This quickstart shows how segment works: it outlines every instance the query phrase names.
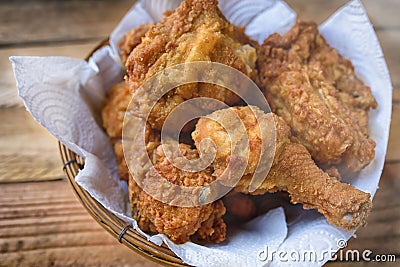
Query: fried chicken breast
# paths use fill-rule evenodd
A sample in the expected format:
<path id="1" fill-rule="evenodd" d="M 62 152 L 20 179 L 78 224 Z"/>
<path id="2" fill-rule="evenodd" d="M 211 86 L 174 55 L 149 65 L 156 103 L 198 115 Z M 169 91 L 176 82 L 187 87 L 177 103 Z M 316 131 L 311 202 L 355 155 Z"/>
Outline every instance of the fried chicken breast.
<path id="1" fill-rule="evenodd" d="M 129 31 L 118 44 L 121 56 L 122 62 L 125 64 L 128 57 L 134 48 L 141 43 L 142 39 L 146 33 L 154 24 L 152 23 L 145 23 Z"/>
<path id="2" fill-rule="evenodd" d="M 299 22 L 285 35 L 274 34 L 267 38 L 259 48 L 257 52 L 260 85 L 273 111 L 284 119 L 300 142 L 310 151 L 313 158 L 321 164 L 336 164 L 341 166 L 343 170 L 351 172 L 358 172 L 372 161 L 374 157 L 375 142 L 369 137 L 368 128 L 368 112 L 370 108 L 376 108 L 377 104 L 369 88 L 354 74 L 354 68 L 349 60 L 345 59 L 334 49 L 330 47 L 319 33 L 316 23 Z"/>
<path id="3" fill-rule="evenodd" d="M 134 93 L 144 82 L 157 73 L 171 66 L 183 63 L 199 61 L 216 62 L 232 67 L 251 77 L 256 75 L 255 69 L 256 51 L 250 44 L 255 44 L 244 33 L 242 29 L 230 24 L 224 17 L 218 7 L 218 2 L 214 0 L 186 0 L 174 11 L 168 14 L 146 33 L 142 41 L 131 53 L 126 61 L 127 77 L 130 91 Z M 239 101 L 239 97 L 231 91 L 213 84 L 193 83 L 178 87 L 168 92 L 160 99 L 154 107 L 147 107 L 145 99 L 149 99 L 155 93 L 151 91 L 136 94 L 133 100 L 141 110 L 152 109 L 148 121 L 153 129 L 161 130 L 165 119 L 175 107 L 186 100 L 198 97 L 210 97 L 231 105 Z"/>

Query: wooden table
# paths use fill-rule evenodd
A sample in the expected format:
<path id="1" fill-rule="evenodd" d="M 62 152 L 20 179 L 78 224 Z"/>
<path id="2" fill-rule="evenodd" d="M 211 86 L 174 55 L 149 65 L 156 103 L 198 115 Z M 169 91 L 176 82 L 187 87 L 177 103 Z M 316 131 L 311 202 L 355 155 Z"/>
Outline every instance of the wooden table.
<path id="1" fill-rule="evenodd" d="M 12 55 L 61 55 L 82 58 L 99 42 L 107 36 L 123 15 L 131 6 L 133 1 L 0 1 L 0 187 L 0 266 L 158 266 L 121 245 L 100 227 L 81 206 L 64 178 L 56 140 L 37 124 L 33 120 L 25 110 L 17 96 L 15 83 L 8 57 Z M 368 226 L 359 230 L 356 238 L 349 241 L 349 249 L 370 249 L 376 254 L 393 254 L 397 256 L 397 264 L 400 260 L 400 170 L 400 82 L 400 0 L 363 0 L 381 42 L 390 71 L 394 88 L 393 93 L 393 114 L 388 151 L 386 162 L 379 189 L 374 200 L 373 212 L 368 220 Z M 346 1 L 308 0 L 297 1 L 289 0 L 288 2 L 298 13 L 300 18 L 321 22 Z M 354 263 L 332 262 L 326 266 L 363 266 L 368 263 Z M 394 263 L 387 263 L 386 266 L 394 266 Z"/>

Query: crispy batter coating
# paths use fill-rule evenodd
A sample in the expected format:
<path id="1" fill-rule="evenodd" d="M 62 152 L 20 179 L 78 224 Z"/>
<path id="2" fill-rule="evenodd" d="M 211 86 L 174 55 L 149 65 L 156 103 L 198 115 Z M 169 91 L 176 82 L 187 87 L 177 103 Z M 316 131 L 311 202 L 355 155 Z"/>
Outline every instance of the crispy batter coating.
<path id="1" fill-rule="evenodd" d="M 253 107 L 254 114 L 249 106 L 239 106 L 226 110 L 218 110 L 207 116 L 200 119 L 196 125 L 195 131 L 192 132 L 192 137 L 195 142 L 195 146 L 199 149 L 200 153 L 208 150 L 208 147 L 201 148 L 200 142 L 206 138 L 209 138 L 215 142 L 216 146 L 216 156 L 213 165 L 215 171 L 214 175 L 219 176 L 232 158 L 232 147 L 243 137 L 238 135 L 247 134 L 249 145 L 249 149 L 247 166 L 244 174 L 254 173 L 257 167 L 262 151 L 262 139 L 266 142 L 270 141 L 272 142 L 275 140 L 268 140 L 268 137 L 275 138 L 271 136 L 272 132 L 264 136 L 264 139 L 260 134 L 260 126 L 258 120 L 262 120 L 264 124 L 261 124 L 261 126 L 266 126 L 270 123 L 270 130 L 273 130 L 273 121 L 269 118 L 264 116 L 265 114 L 260 109 Z M 238 150 L 235 158 L 247 157 L 245 150 Z M 246 133 L 238 133 L 240 120 L 244 123 Z M 234 137 L 225 130 L 225 127 L 235 129 Z M 235 120 L 227 111 L 233 111 L 239 120 Z M 225 126 L 215 122 L 217 119 L 224 122 Z M 258 119 L 254 115 L 259 116 Z"/>
<path id="2" fill-rule="evenodd" d="M 130 194 L 134 204 L 133 208 L 136 213 L 136 218 L 141 229 L 165 234 L 176 243 L 183 243 L 189 241 L 191 236 L 197 233 L 198 238 L 209 241 L 220 242 L 225 240 L 226 226 L 221 217 L 225 214 L 225 208 L 221 200 L 219 200 L 210 204 L 193 207 L 186 207 L 172 206 L 161 202 L 148 195 L 148 194 L 134 185 L 134 181 L 130 181 L 132 185 L 130 188 Z M 184 171 L 172 165 L 167 159 L 164 154 L 162 144 L 156 149 L 156 161 L 153 169 L 148 172 L 146 178 L 159 174 L 165 179 L 173 184 L 185 186 L 198 186 L 207 185 L 215 179 L 211 176 L 211 168 L 200 172 L 192 172 Z M 180 149 L 183 156 L 189 159 L 198 158 L 198 153 L 187 145 L 180 144 Z M 178 156 L 174 155 L 174 160 L 179 160 Z"/>
<path id="3" fill-rule="evenodd" d="M 110 90 L 107 102 L 102 110 L 103 126 L 111 140 L 117 160 L 117 165 L 119 177 L 122 180 L 128 181 L 129 171 L 124 158 L 122 142 L 122 132 L 123 122 L 127 106 L 131 100 L 131 96 L 124 81 L 113 86 Z M 152 130 L 147 123 L 145 131 L 145 140 L 147 147 L 147 152 L 152 156 L 153 151 L 160 143 L 160 134 L 157 130 Z"/>
<path id="4" fill-rule="evenodd" d="M 125 112 L 132 98 L 132 94 L 129 92 L 127 83 L 124 81 L 113 86 L 108 93 L 107 101 L 102 111 L 103 126 L 106 130 L 107 134 L 112 138 L 122 138 L 122 128 Z M 141 43 L 142 38 L 147 31 L 152 27 L 153 23 L 146 23 L 148 24 L 143 24 L 136 28 L 129 31 L 119 43 L 119 47 L 121 55 L 122 60 L 125 64 L 127 58 L 131 52 L 135 47 Z"/>
<path id="5" fill-rule="evenodd" d="M 254 43 L 244 34 L 243 30 L 229 23 L 218 8 L 216 0 L 186 0 L 173 12 L 166 16 L 147 32 L 141 43 L 131 53 L 126 63 L 130 91 L 135 92 L 146 80 L 168 67 L 187 62 L 201 61 L 218 62 L 232 67 L 249 76 L 255 76 L 256 72 L 254 72 L 256 56 L 255 49 L 249 45 Z M 195 83 L 182 86 L 168 92 L 155 106 L 150 114 L 149 123 L 153 129 L 161 130 L 164 120 L 176 106 L 188 99 L 203 96 L 217 99 L 230 105 L 238 101 L 239 97 L 229 90 L 210 84 Z M 147 98 L 147 94 L 138 96 L 133 99 L 143 106 L 143 98 Z"/>
<path id="6" fill-rule="evenodd" d="M 141 43 L 142 39 L 147 31 L 155 24 L 152 23 L 145 23 L 129 31 L 124 37 L 118 44 L 121 56 L 122 62 L 125 64 L 128 57 L 131 52 L 135 47 Z"/>
<path id="7" fill-rule="evenodd" d="M 108 135 L 111 139 L 122 139 L 122 130 L 123 122 L 126 110 L 131 100 L 131 95 L 125 82 L 120 82 L 112 87 L 109 91 L 107 101 L 105 105 L 102 110 L 103 126 L 106 131 Z"/>
<path id="8" fill-rule="evenodd" d="M 330 47 L 319 33 L 316 23 L 298 22 L 288 33 L 282 36 L 274 34 L 267 38 L 257 51 L 258 58 L 259 78 L 263 91 L 273 110 L 287 122 L 300 142 L 307 147 L 314 159 L 323 164 L 340 164 L 345 171 L 357 172 L 370 163 L 374 157 L 375 142 L 369 138 L 368 129 L 368 112 L 370 108 L 376 108 L 377 104 L 369 87 L 356 77 L 353 66 L 349 60 L 345 59 L 334 49 Z"/>
<path id="9" fill-rule="evenodd" d="M 251 173 L 244 176 L 236 186 L 235 190 L 243 193 L 262 194 L 266 192 L 287 191 L 290 195 L 291 203 L 302 203 L 304 208 L 309 209 L 316 209 L 325 216 L 330 223 L 347 230 L 355 229 L 364 224 L 371 207 L 370 194 L 363 192 L 348 184 L 339 182 L 336 177 L 331 177 L 316 165 L 307 149 L 303 145 L 296 143 L 291 140 L 291 136 L 290 129 L 283 120 L 274 114 L 264 114 L 264 117 L 274 121 L 276 130 L 276 147 L 275 156 L 270 170 L 267 176 L 259 187 L 254 192 L 248 192 L 252 177 Z M 224 140 L 213 134 L 220 131 L 220 124 L 207 118 L 201 118 L 196 126 L 196 130 L 203 134 L 193 134 L 196 145 L 204 138 L 210 138 L 215 142 L 217 149 L 221 149 L 225 153 L 230 154 L 232 150 L 231 145 L 220 141 Z M 254 118 L 251 107 L 246 107 L 235 107 L 229 108 L 242 115 L 240 115 L 246 128 L 248 128 L 250 142 L 260 143 L 261 138 L 261 130 L 266 129 L 262 127 L 252 127 Z M 258 150 L 250 149 L 250 154 L 254 153 L 259 154 Z M 224 118 L 220 113 L 219 118 Z M 253 106 L 253 110 L 258 109 Z M 263 121 L 262 118 L 258 121 Z M 207 129 L 206 131 L 200 129 Z"/>

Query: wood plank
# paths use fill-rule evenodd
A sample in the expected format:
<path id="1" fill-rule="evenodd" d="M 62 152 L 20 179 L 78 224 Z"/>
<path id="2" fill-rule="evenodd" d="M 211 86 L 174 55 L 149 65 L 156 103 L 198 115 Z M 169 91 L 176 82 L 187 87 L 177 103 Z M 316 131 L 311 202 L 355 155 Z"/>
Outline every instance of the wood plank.
<path id="1" fill-rule="evenodd" d="M 400 21 L 398 16 L 399 6 L 399 0 L 378 0 L 380 1 L 372 0 L 361 0 L 365 7 L 373 25 L 378 29 L 400 29 Z"/>
<path id="2" fill-rule="evenodd" d="M 37 124 L 24 108 L 14 108 L 0 109 L 0 142 L 0 182 L 59 179 L 64 177 L 62 170 L 62 165 L 58 149 L 57 140 L 38 124 Z"/>
<path id="3" fill-rule="evenodd" d="M 399 94 L 400 88 L 396 88 L 394 91 L 394 98 L 392 110 L 392 118 L 389 139 L 388 148 L 386 158 L 387 161 L 392 162 L 400 162 L 400 138 L 399 140 L 400 132 L 400 109 Z"/>
<path id="4" fill-rule="evenodd" d="M 42 225 L 38 224 L 30 225 L 25 225 L 22 232 L 21 229 L 14 227 L 0 228 L 0 238 L 8 238 L 10 237 L 21 238 L 29 236 L 34 236 L 54 234 L 55 232 L 60 233 L 74 233 L 78 231 L 83 231 L 87 232 L 91 231 L 96 232 L 102 232 L 103 230 L 99 228 L 93 227 L 93 221 L 88 219 L 80 222 L 74 221 L 67 224 L 58 224 Z M 82 206 L 80 204 L 79 209 L 82 209 Z"/>
<path id="5" fill-rule="evenodd" d="M 24 47 L 15 48 L 0 49 L 0 67 L 3 71 L 0 74 L 0 107 L 18 105 L 22 105 L 22 101 L 18 99 L 15 87 L 15 81 L 8 58 L 10 55 L 28 55 L 47 56 L 51 55 L 70 56 L 80 58 L 84 58 L 91 49 L 94 48 L 101 38 L 85 40 L 83 44 L 73 44 L 63 45 L 62 43 L 57 45 L 51 45 L 44 43 L 39 47 L 26 47 L 26 42 Z M 400 84 L 400 55 L 398 52 L 397 45 L 400 40 L 400 27 L 394 27 L 391 21 L 386 28 L 383 23 L 374 24 L 378 29 L 377 33 L 382 45 L 392 78 L 394 84 Z M 314 20 L 319 23 L 326 19 L 333 12 L 347 1 L 345 0 L 328 1 L 320 0 L 302 1 L 288 0 L 289 5 L 298 13 L 299 19 L 308 20 Z M 389 12 L 388 20 L 392 21 L 391 10 L 397 10 L 392 6 L 399 5 L 392 0 L 386 0 L 387 6 L 377 3 L 374 1 L 365 1 L 367 11 L 372 12 L 373 24 L 377 20 L 382 19 L 387 16 L 379 16 L 378 10 L 382 13 L 386 9 Z M 107 2 L 100 5 L 100 15 L 102 9 L 110 3 Z M 80 25 L 84 33 L 86 24 Z M 8 28 L 4 29 L 0 27 L 0 35 Z M 40 7 L 47 9 L 56 8 L 46 5 L 46 7 Z M 75 4 L 70 4 L 77 8 L 78 4 L 72 1 Z M 7 4 L 0 3 L 0 7 Z M 325 9 L 320 9 L 322 4 Z M 64 13 L 59 16 L 67 16 Z M 101 23 L 107 23 L 102 20 Z M 38 39 L 40 37 L 35 35 Z M 381 7 L 385 6 L 385 9 Z"/>
<path id="6" fill-rule="evenodd" d="M 359 229 L 356 234 L 357 238 L 350 239 L 347 247 L 343 249 L 343 253 L 349 250 L 357 250 L 361 253 L 368 249 L 372 251 L 372 257 L 379 254 L 388 255 L 397 255 L 396 263 L 400 261 L 400 200 L 397 193 L 400 192 L 400 163 L 395 164 L 386 164 L 380 182 L 380 188 L 377 192 L 373 201 L 373 208 L 368 220 L 367 226 Z M 328 263 L 324 266 L 330 267 L 371 266 L 395 266 L 393 262 L 384 263 L 380 262 L 343 262 L 337 261 Z"/>
<path id="7" fill-rule="evenodd" d="M 47 42 L 56 42 L 60 43 L 93 40 L 101 40 L 107 37 L 123 16 L 129 9 L 135 1 L 130 0 L 110 1 L 83 1 L 74 0 L 70 1 L 34 1 L 0 1 L 0 46 L 9 46 L 33 44 L 41 45 Z"/>
<path id="8" fill-rule="evenodd" d="M 0 45 L 9 45 L 33 43 L 41 43 L 50 41 L 57 42 L 61 42 L 77 40 L 92 40 L 106 37 L 111 31 L 126 12 L 132 5 L 134 1 L 122 0 L 124 1 L 74 1 L 46 1 L 45 5 L 37 1 L 24 1 L 23 5 L 18 2 L 0 2 Z M 398 0 L 362 0 L 375 26 L 379 28 L 386 27 L 399 27 L 400 23 L 397 16 L 398 4 Z M 300 1 L 296 0 L 287 0 L 288 4 L 294 8 L 298 13 L 300 18 L 312 18 L 319 22 L 326 18 L 339 7 L 346 3 L 346 0 L 337 0 L 333 1 L 315 0 Z"/>
<path id="9" fill-rule="evenodd" d="M 284 0 L 297 14 L 297 18 L 300 20 L 310 21 L 314 21 L 319 24 L 326 20 L 333 13 L 341 6 L 348 2 L 347 0 L 335 0 L 331 1 L 319 0 L 308 0 L 304 1 L 294 0 Z"/>
<path id="10" fill-rule="evenodd" d="M 51 261 L 57 262 L 56 266 L 65 266 L 66 262 L 72 261 L 76 264 L 87 266 L 111 266 L 115 259 L 108 254 L 117 254 L 120 261 L 134 262 L 138 260 L 143 264 L 151 264 L 126 248 L 120 245 L 99 226 L 94 221 L 86 212 L 72 193 L 67 182 L 63 180 L 49 182 L 9 184 L 1 185 L 0 190 L 7 192 L 7 203 L 0 198 L 0 206 L 8 203 L 11 201 L 17 204 L 21 200 L 32 199 L 38 197 L 43 206 L 20 206 L 15 209 L 16 213 L 15 219 L 6 212 L 8 208 L 0 208 L 0 247 L 2 251 L 0 262 L 5 262 L 9 266 L 18 266 L 18 259 L 23 259 L 20 264 L 40 266 Z M 374 199 L 374 206 L 366 227 L 357 230 L 357 238 L 352 238 L 344 251 L 354 249 L 361 251 L 368 249 L 373 251 L 373 255 L 382 254 L 400 255 L 400 199 L 396 196 L 400 190 L 400 163 L 386 164 L 381 178 L 380 187 Z M 42 200 L 48 197 L 48 202 L 54 201 L 54 197 L 60 194 L 66 197 L 69 193 L 70 199 L 64 199 L 64 204 L 60 203 L 50 207 Z M 327 266 L 348 266 L 347 263 L 339 262 L 327 263 Z M 62 210 L 69 212 L 77 212 L 77 214 L 64 215 L 60 214 Z M 93 255 L 96 259 L 89 262 L 83 260 Z M 74 254 L 77 247 L 82 252 L 79 256 Z M 14 191 L 14 202 L 10 199 Z M 355 266 L 363 266 L 364 263 L 359 263 Z M 37 194 L 42 189 L 42 196 Z M 368 266 L 376 266 L 373 262 Z M 39 212 L 47 209 L 46 213 Z M 1 214 L 8 214 L 2 217 Z"/>
<path id="11" fill-rule="evenodd" d="M 8 58 L 11 56 L 62 56 L 80 58 L 85 58 L 97 45 L 101 41 L 90 41 L 79 44 L 65 44 L 51 45 L 47 44 L 39 47 L 16 47 L 0 49 L 0 107 L 23 106 L 22 101 L 18 96 L 16 86 L 16 84 L 11 64 Z"/>
<path id="12" fill-rule="evenodd" d="M 368 223 L 367 227 L 360 228 L 357 232 L 357 238 L 350 239 L 347 249 L 370 249 L 376 254 L 381 254 L 390 253 L 400 255 L 400 202 L 398 196 L 398 192 L 400 192 L 400 163 L 396 163 L 392 164 L 386 164 L 380 181 L 380 187 L 375 196 L 373 203 L 374 205 L 370 216 L 367 221 Z"/>
<path id="13" fill-rule="evenodd" d="M 0 197 L 4 191 L 8 193 L 7 199 L 0 198 L 0 266 L 134 266 L 144 266 L 151 267 L 160 266 L 137 254 L 119 243 L 93 220 L 74 195 L 68 183 L 64 180 L 50 182 L 7 184 L 0 185 Z M 21 205 L 12 212 L 7 208 L 1 207 L 12 202 L 18 204 L 22 200 L 38 198 L 43 204 L 37 206 Z M 49 205 L 58 195 L 69 196 L 61 204 Z M 12 192 L 15 199 L 10 199 Z M 42 201 L 47 198 L 47 202 Z M 41 190 L 42 194 L 38 195 Z"/>
<path id="14" fill-rule="evenodd" d="M 328 1 L 324 0 L 285 0 L 297 13 L 299 18 L 303 20 L 313 20 L 320 23 L 327 19 L 330 15 L 343 5 L 349 1 L 347 0 L 332 0 Z M 399 4 L 398 0 L 382 0 L 378 1 L 374 0 L 361 0 L 368 14 L 371 21 L 377 29 L 388 28 L 400 28 L 400 21 L 398 18 L 398 14 Z"/>
<path id="15" fill-rule="evenodd" d="M 162 266 L 139 255 L 135 254 L 126 247 L 116 243 L 112 245 L 99 245 L 93 246 L 58 248 L 50 248 L 24 252 L 17 252 L 2 254 L 0 254 L 0 267 L 34 266 L 52 266 L 73 267 L 77 266 L 94 267 L 118 267 L 122 266 L 137 267 L 153 267 Z"/>
<path id="16" fill-rule="evenodd" d="M 41 40 L 43 43 L 41 47 L 13 49 L 5 49 L 0 50 L 0 69 L 7 70 L 0 73 L 0 102 L 0 106 L 8 106 L 17 104 L 21 104 L 16 97 L 15 84 L 14 78 L 7 58 L 12 55 L 39 55 L 43 56 L 52 55 L 59 55 L 72 56 L 82 58 L 94 47 L 96 43 L 106 36 L 110 32 L 106 32 L 103 36 L 91 41 L 85 40 L 86 49 L 82 49 L 82 44 L 48 46 L 45 39 Z M 400 85 L 400 56 L 397 52 L 397 45 L 400 34 L 399 28 L 393 26 L 394 20 L 399 24 L 397 18 L 391 15 L 399 4 L 393 0 L 386 0 L 384 4 L 376 3 L 376 1 L 364 1 L 368 12 L 372 12 L 372 19 L 378 29 L 378 35 L 381 41 L 392 75 L 393 82 Z M 289 0 L 288 3 L 298 14 L 300 19 L 310 20 L 311 19 L 319 23 L 323 21 L 339 7 L 348 1 L 344 0 L 328 1 L 319 0 L 299 1 Z M 41 12 L 54 12 L 50 10 L 56 9 L 55 4 L 47 5 L 38 5 L 31 0 L 24 8 L 34 5 L 33 10 L 43 8 L 46 10 Z M 72 6 L 67 7 L 60 6 L 60 16 L 67 17 L 64 19 L 76 19 L 63 13 L 65 9 L 72 8 L 78 8 L 79 4 L 74 1 L 70 2 L 60 2 L 64 4 Z M 100 2 L 104 2 L 95 6 L 100 10 L 94 10 L 89 12 L 98 12 L 102 14 L 104 8 L 111 3 L 102 1 Z M 79 25 L 81 32 L 93 32 L 93 29 L 86 29 L 86 24 Z M 9 30 L 9 27 L 2 29 L 0 26 L 0 36 L 8 34 L 2 31 Z M 374 21 L 389 20 L 387 28 L 383 23 Z M 51 26 L 46 17 L 46 22 L 40 22 Z M 384 16 L 379 15 L 385 11 L 389 13 Z M 12 4 L 3 10 L 12 9 Z M 15 25 L 21 25 L 21 22 L 17 20 Z M 33 35 L 37 38 L 45 38 L 38 35 Z M 84 2 L 85 7 L 90 4 Z M 101 19 L 101 23 L 108 23 Z M 0 3 L 0 6 L 9 4 Z M 322 4 L 325 9 L 320 9 Z M 24 23 L 23 30 L 26 30 Z M 28 44 L 22 39 L 25 42 L 24 47 Z M 121 5 L 115 8 L 121 8 Z M 68 29 L 69 32 L 74 29 Z M 48 34 L 51 30 L 45 32 Z M 83 55 L 81 51 L 85 51 Z"/>
<path id="17" fill-rule="evenodd" d="M 400 30 L 383 30 L 377 32 L 377 36 L 380 41 L 382 48 L 391 77 L 392 82 L 395 87 L 400 88 L 400 55 L 399 48 L 398 44 L 400 43 Z"/>

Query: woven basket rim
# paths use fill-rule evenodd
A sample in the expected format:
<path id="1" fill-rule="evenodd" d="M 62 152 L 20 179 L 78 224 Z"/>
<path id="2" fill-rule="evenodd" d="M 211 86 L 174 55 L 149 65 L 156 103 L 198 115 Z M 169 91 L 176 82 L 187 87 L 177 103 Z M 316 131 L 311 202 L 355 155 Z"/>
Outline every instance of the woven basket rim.
<path id="1" fill-rule="evenodd" d="M 79 171 L 84 168 L 85 160 L 81 157 L 69 149 L 62 143 L 59 140 L 59 149 L 62 161 L 64 165 L 63 170 L 76 196 L 88 212 L 95 220 L 100 225 L 115 238 L 132 250 L 145 257 L 157 263 L 167 266 L 188 266 L 167 247 L 165 245 L 159 246 L 149 241 L 137 231 L 131 227 L 127 227 L 127 223 L 122 220 L 105 208 L 84 189 L 82 188 L 76 183 L 75 178 Z M 86 62 L 94 52 L 104 46 L 109 44 L 109 39 L 105 39 L 85 58 Z"/>

